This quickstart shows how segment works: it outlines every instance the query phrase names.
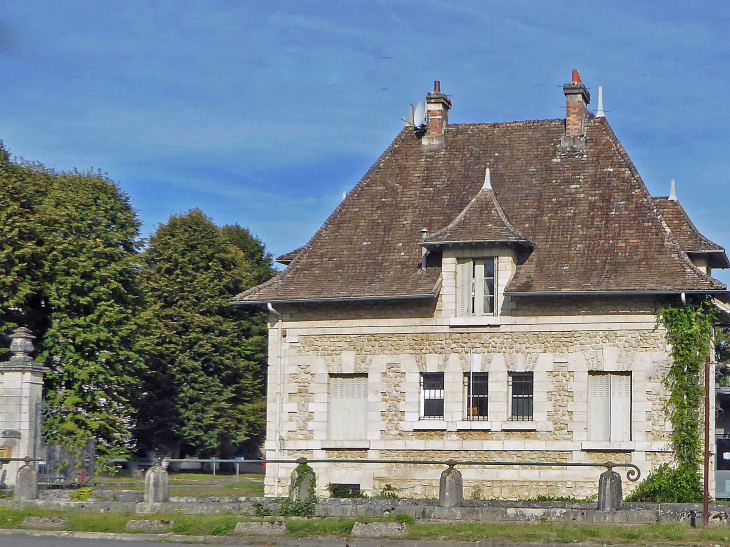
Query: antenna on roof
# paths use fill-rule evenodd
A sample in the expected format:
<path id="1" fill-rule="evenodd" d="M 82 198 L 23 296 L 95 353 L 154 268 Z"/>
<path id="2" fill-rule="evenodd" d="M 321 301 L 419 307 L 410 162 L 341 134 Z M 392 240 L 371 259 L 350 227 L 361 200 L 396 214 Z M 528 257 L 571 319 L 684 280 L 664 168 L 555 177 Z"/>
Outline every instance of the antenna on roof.
<path id="1" fill-rule="evenodd" d="M 487 166 L 485 173 L 484 184 L 483 182 L 482 190 L 492 190 L 491 181 L 490 170 Z"/>
<path id="2" fill-rule="evenodd" d="M 409 108 L 408 117 L 406 118 L 401 118 L 409 128 L 414 126 L 414 107 L 412 103 L 409 104 Z"/>
<path id="3" fill-rule="evenodd" d="M 425 102 L 421 101 L 416 106 L 414 112 L 413 123 L 414 127 L 419 128 L 426 125 L 426 113 Z"/>
<path id="4" fill-rule="evenodd" d="M 678 201 L 676 194 L 675 181 L 673 178 L 671 181 L 671 187 L 670 194 L 668 198 L 669 201 Z"/>
<path id="5" fill-rule="evenodd" d="M 602 86 L 599 86 L 598 105 L 597 110 L 596 117 L 601 117 L 601 118 L 605 117 L 605 114 L 603 104 L 603 97 Z"/>

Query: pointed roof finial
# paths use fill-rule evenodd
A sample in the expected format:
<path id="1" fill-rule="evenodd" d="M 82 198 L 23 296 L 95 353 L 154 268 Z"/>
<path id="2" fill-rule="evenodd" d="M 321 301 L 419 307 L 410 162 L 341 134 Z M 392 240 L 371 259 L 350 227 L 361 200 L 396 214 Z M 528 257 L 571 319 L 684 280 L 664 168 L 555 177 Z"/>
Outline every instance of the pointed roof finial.
<path id="1" fill-rule="evenodd" d="M 485 177 L 484 182 L 482 188 L 482 190 L 492 190 L 490 172 L 490 170 L 487 166 L 485 173 Z"/>
<path id="2" fill-rule="evenodd" d="M 673 178 L 671 181 L 671 187 L 670 194 L 668 198 L 669 201 L 678 201 L 676 194 L 675 181 Z"/>
<path id="3" fill-rule="evenodd" d="M 605 114 L 603 105 L 603 101 L 602 86 L 599 86 L 598 105 L 597 110 L 596 117 L 605 117 Z"/>

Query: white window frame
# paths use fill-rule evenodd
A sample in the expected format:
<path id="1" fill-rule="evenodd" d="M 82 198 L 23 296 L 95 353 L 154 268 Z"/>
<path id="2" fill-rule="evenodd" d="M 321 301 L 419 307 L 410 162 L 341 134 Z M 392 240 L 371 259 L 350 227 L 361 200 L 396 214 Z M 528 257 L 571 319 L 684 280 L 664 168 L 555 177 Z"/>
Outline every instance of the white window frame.
<path id="1" fill-rule="evenodd" d="M 590 441 L 609 442 L 616 442 L 631 441 L 632 433 L 633 378 L 631 372 L 617 372 L 591 371 L 588 376 L 588 437 Z M 594 394 L 594 383 L 600 378 L 604 378 L 605 388 L 607 392 L 607 397 L 601 396 L 599 401 Z M 600 425 L 598 421 L 606 422 Z M 625 384 L 628 378 L 628 386 Z"/>
<path id="2" fill-rule="evenodd" d="M 464 372 L 464 421 L 488 421 L 489 409 L 489 372 Z M 481 399 L 486 400 L 487 409 L 487 413 L 483 415 L 474 414 L 469 410 L 474 407 L 474 399 Z M 473 394 L 473 388 L 474 384 L 473 380 L 480 380 L 479 384 L 483 378 L 487 394 Z"/>
<path id="3" fill-rule="evenodd" d="M 338 412 L 335 401 L 338 397 L 335 393 L 336 387 L 345 388 L 342 382 L 353 383 L 348 387 L 354 394 L 356 391 L 355 404 L 367 408 L 368 375 L 359 373 L 329 374 L 329 386 L 330 408 L 328 423 L 328 439 L 335 441 L 365 441 L 367 437 L 367 410 L 360 416 L 355 413 L 351 420 L 357 420 L 357 425 L 350 420 L 346 422 L 352 426 L 347 427 L 337 422 L 346 416 L 347 411 L 352 411 L 353 406 L 350 402 Z M 347 401 L 348 397 L 340 401 Z"/>
<path id="4" fill-rule="evenodd" d="M 508 403 L 509 407 L 508 412 L 508 420 L 515 422 L 530 422 L 534 421 L 535 405 L 535 373 L 532 371 L 510 371 L 508 374 Z M 530 409 L 531 411 L 527 417 L 523 415 L 517 415 L 513 414 L 514 403 L 513 382 L 516 376 L 531 378 L 532 393 L 529 395 L 517 395 L 518 399 L 530 400 Z"/>
<path id="5" fill-rule="evenodd" d="M 498 316 L 497 290 L 498 284 L 498 256 L 480 258 L 458 259 L 457 266 L 457 316 Z M 485 277 L 485 267 L 486 263 L 491 263 L 493 275 Z M 487 297 L 491 299 L 492 311 L 485 311 L 484 301 Z M 488 295 L 484 289 L 488 280 L 492 280 L 492 294 Z"/>
<path id="6" fill-rule="evenodd" d="M 421 372 L 419 380 L 419 389 L 420 405 L 419 420 L 444 420 L 445 408 L 445 378 L 443 372 Z M 442 411 L 440 416 L 432 415 L 426 416 L 425 407 L 425 401 L 428 400 L 442 400 L 443 404 Z M 431 375 L 440 375 L 442 388 L 440 390 L 436 389 L 425 389 L 424 385 L 425 377 Z M 435 395 L 441 395 L 440 398 Z"/>

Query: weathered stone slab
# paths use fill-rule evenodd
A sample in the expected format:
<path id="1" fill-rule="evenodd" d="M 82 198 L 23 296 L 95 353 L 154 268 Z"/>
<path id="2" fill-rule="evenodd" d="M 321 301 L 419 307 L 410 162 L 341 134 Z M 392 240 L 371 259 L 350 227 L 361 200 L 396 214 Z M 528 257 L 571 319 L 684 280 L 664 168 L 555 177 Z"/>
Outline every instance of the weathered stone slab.
<path id="1" fill-rule="evenodd" d="M 449 468 L 442 472 L 440 479 L 439 502 L 439 507 L 455 507 L 462 506 L 464 501 L 463 492 L 463 483 L 461 473 L 452 466 L 451 464 Z"/>
<path id="2" fill-rule="evenodd" d="M 37 517 L 29 516 L 24 519 L 23 526 L 28 528 L 39 529 L 60 529 L 65 527 L 68 523 L 69 519 L 66 517 Z"/>
<path id="3" fill-rule="evenodd" d="M 19 469 L 17 473 L 16 483 L 14 489 L 14 498 L 20 500 L 34 500 L 39 498 L 38 472 L 31 466 L 27 463 Z"/>
<path id="4" fill-rule="evenodd" d="M 620 510 L 623 502 L 622 491 L 621 476 L 616 472 L 609 469 L 601 474 L 599 480 L 598 502 L 597 509 L 603 511 L 613 511 Z"/>
<path id="5" fill-rule="evenodd" d="M 245 535 L 276 536 L 281 536 L 285 535 L 286 527 L 286 523 L 281 521 L 277 522 L 237 522 L 235 529 L 235 533 Z"/>
<path id="6" fill-rule="evenodd" d="M 154 466 L 148 470 L 145 476 L 144 503 L 163 503 L 169 501 L 169 479 L 167 469 L 161 466 Z"/>
<path id="7" fill-rule="evenodd" d="M 351 533 L 353 537 L 378 538 L 394 537 L 395 538 L 407 536 L 407 528 L 405 523 L 389 522 L 356 522 Z"/>
<path id="8" fill-rule="evenodd" d="M 125 528 L 127 531 L 138 532 L 165 532 L 171 530 L 174 525 L 174 520 L 132 520 L 127 522 Z"/>

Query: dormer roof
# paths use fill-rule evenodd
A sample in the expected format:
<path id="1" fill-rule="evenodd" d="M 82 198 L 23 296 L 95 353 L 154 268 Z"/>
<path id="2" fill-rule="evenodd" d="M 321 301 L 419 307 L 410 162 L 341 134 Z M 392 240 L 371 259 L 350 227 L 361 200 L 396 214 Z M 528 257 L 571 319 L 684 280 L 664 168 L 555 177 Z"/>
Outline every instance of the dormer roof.
<path id="1" fill-rule="evenodd" d="M 499 243 L 518 244 L 533 247 L 532 243 L 515 228 L 507 219 L 503 210 L 498 201 L 493 189 L 487 189 L 483 188 L 456 217 L 449 225 L 422 239 L 421 246 L 440 246 L 452 244 Z"/>

